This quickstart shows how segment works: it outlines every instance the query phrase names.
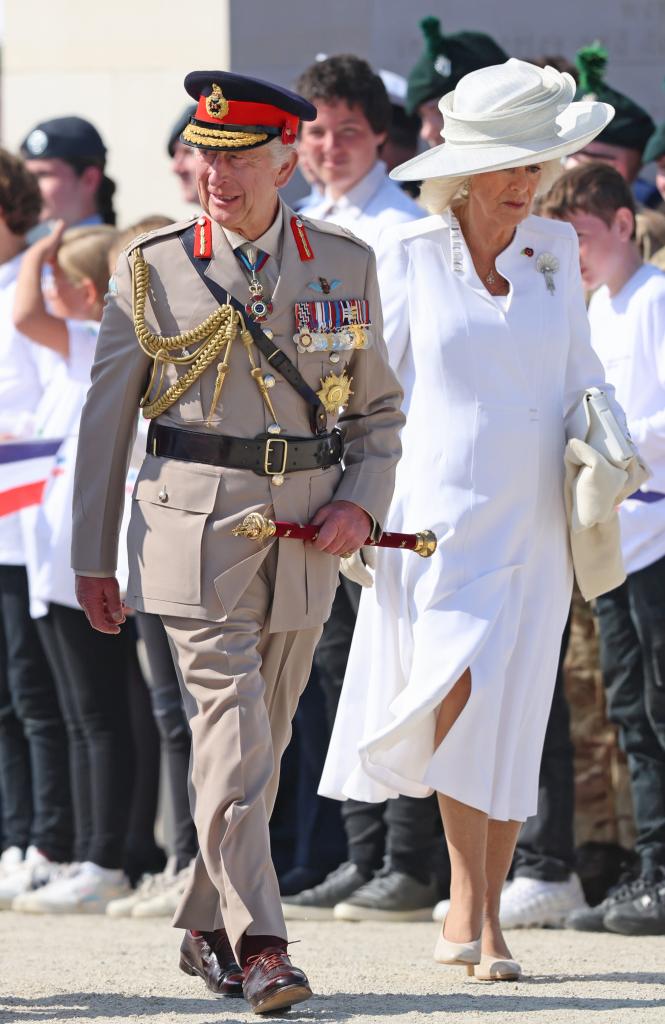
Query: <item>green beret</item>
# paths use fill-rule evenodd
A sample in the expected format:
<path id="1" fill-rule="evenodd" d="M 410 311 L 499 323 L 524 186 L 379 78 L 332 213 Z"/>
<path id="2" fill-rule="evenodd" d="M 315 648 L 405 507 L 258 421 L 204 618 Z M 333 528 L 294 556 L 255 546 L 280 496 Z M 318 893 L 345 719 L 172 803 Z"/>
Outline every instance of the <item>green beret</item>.
<path id="1" fill-rule="evenodd" d="M 611 104 L 615 109 L 615 116 L 609 124 L 597 137 L 597 141 L 643 152 L 655 127 L 654 122 L 646 111 L 630 98 L 607 85 L 603 79 L 608 57 L 607 51 L 598 41 L 583 48 L 576 54 L 575 63 L 579 72 L 579 81 L 575 100 L 595 99 Z"/>
<path id="2" fill-rule="evenodd" d="M 434 99 L 438 99 L 455 88 L 459 80 L 469 72 L 492 65 L 504 63 L 509 55 L 488 35 L 480 32 L 466 31 L 443 36 L 438 18 L 431 16 L 420 21 L 420 27 L 425 38 L 425 50 L 409 74 L 405 106 L 408 114 L 414 114 L 420 105 Z"/>
<path id="3" fill-rule="evenodd" d="M 661 123 L 656 129 L 649 139 L 643 154 L 643 163 L 645 164 L 659 159 L 665 155 L 665 123 Z"/>

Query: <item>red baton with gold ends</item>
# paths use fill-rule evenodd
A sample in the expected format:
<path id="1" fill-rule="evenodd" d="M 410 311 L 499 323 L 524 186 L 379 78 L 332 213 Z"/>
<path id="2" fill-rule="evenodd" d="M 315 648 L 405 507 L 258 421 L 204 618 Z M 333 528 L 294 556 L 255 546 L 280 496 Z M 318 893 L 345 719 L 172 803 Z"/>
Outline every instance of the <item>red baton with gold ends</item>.
<path id="1" fill-rule="evenodd" d="M 282 522 L 276 522 L 265 517 L 261 513 L 254 512 L 248 514 L 239 525 L 232 530 L 233 536 L 246 537 L 258 542 L 273 538 L 296 539 L 313 541 L 318 535 L 319 526 Z M 378 540 L 368 538 L 361 546 L 374 546 L 410 550 L 423 557 L 430 557 L 437 548 L 437 539 L 431 530 L 426 530 L 413 534 L 383 532 Z"/>

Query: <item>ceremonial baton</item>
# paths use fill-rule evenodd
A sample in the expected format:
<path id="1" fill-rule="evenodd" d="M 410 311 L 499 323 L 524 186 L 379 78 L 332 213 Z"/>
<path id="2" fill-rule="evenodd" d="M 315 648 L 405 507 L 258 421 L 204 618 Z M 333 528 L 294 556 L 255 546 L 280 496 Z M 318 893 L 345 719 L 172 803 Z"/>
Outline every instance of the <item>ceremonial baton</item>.
<path id="1" fill-rule="evenodd" d="M 247 515 L 239 525 L 232 530 L 234 536 L 245 537 L 258 542 L 276 537 L 288 539 L 314 540 L 318 537 L 319 527 L 311 524 L 304 525 L 288 522 L 276 522 L 255 511 Z M 410 550 L 425 558 L 430 557 L 437 548 L 437 540 L 432 530 L 424 530 L 414 534 L 387 532 L 382 533 L 378 540 L 368 539 L 364 541 L 362 546 L 372 546 Z"/>

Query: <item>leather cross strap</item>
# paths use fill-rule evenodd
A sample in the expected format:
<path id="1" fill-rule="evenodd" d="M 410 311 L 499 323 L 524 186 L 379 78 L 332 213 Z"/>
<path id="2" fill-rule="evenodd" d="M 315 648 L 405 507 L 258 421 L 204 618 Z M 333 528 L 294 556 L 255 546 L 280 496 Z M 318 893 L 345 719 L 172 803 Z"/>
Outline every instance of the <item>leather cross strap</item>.
<path id="1" fill-rule="evenodd" d="M 205 285 L 220 305 L 230 304 L 241 314 L 254 342 L 271 366 L 280 373 L 310 407 L 310 423 L 313 433 L 319 436 L 327 433 L 327 413 L 317 394 L 307 383 L 283 350 L 276 346 L 272 342 L 262 330 L 247 314 L 244 305 L 218 284 L 204 275 L 210 261 L 194 257 L 195 227 L 195 223 L 180 233 L 179 238 L 190 261 Z"/>

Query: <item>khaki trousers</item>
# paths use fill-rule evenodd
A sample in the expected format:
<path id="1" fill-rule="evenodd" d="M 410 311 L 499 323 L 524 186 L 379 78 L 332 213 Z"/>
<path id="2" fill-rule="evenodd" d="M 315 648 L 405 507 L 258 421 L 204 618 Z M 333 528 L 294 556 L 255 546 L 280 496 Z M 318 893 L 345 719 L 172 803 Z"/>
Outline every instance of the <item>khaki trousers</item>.
<path id="1" fill-rule="evenodd" d="M 308 680 L 313 654 L 323 626 L 293 632 L 269 633 L 266 625 L 272 597 L 276 560 L 275 545 L 225 623 L 177 617 L 162 616 L 172 651 L 192 732 L 190 799 L 200 847 L 191 881 L 174 916 L 173 926 L 204 931 L 225 927 L 238 957 L 243 933 L 287 937 L 277 879 L 271 859 L 268 823 L 276 798 L 280 761 L 291 735 L 291 723 L 300 696 Z"/>

